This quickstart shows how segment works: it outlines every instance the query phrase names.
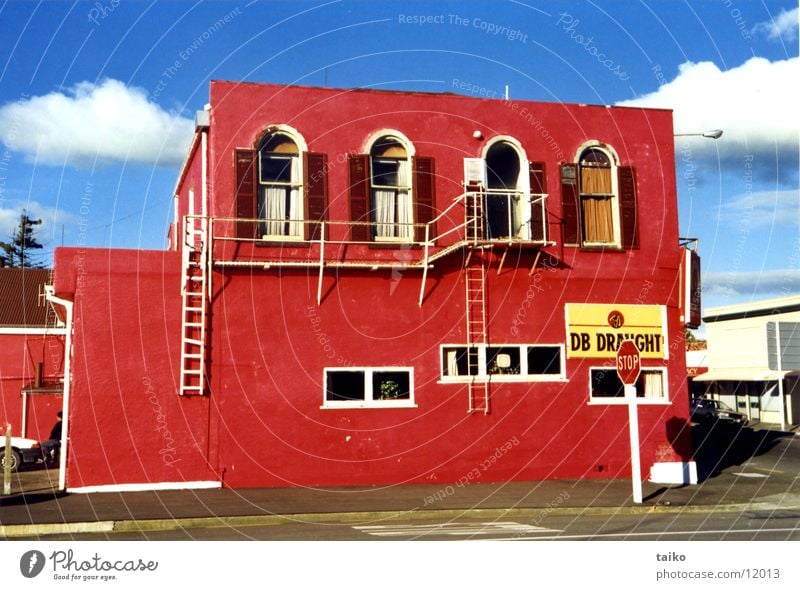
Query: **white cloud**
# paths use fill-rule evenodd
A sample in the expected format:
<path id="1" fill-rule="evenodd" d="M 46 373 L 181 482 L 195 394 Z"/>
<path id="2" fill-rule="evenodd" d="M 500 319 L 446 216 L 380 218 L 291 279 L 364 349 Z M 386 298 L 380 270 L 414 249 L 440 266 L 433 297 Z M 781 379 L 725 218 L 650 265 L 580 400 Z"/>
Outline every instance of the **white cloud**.
<path id="1" fill-rule="evenodd" d="M 25 153 L 29 159 L 46 164 L 62 165 L 66 163 L 84 166 L 92 164 L 95 159 L 166 165 L 180 164 L 187 153 L 193 130 L 193 121 L 164 110 L 158 105 L 148 101 L 146 92 L 142 88 L 129 87 L 117 80 L 107 79 L 97 84 L 83 81 L 71 89 L 9 103 L 0 108 L 0 139 L 11 149 Z"/>
<path id="2" fill-rule="evenodd" d="M 35 226 L 34 233 L 37 240 L 46 247 L 53 245 L 53 241 L 58 242 L 62 225 L 76 225 L 79 220 L 75 215 L 34 201 L 14 202 L 10 206 L 0 207 L 0 241 L 9 241 L 13 233 L 17 229 L 21 213 L 25 209 L 30 219 L 41 219 L 43 224 Z"/>
<path id="3" fill-rule="evenodd" d="M 800 270 L 792 269 L 743 272 L 707 272 L 702 275 L 702 287 L 704 295 L 726 298 L 753 295 L 773 295 L 784 294 L 788 295 L 800 292 Z"/>
<path id="4" fill-rule="evenodd" d="M 752 155 L 758 157 L 762 169 L 771 167 L 769 171 L 775 176 L 796 175 L 797 169 L 798 135 L 800 131 L 800 119 L 797 115 L 797 98 L 800 94 L 800 58 L 775 61 L 754 57 L 737 67 L 722 71 L 712 62 L 687 62 L 681 65 L 677 76 L 654 92 L 635 99 L 621 102 L 619 106 L 636 106 L 674 109 L 674 133 L 695 133 L 717 128 L 724 130 L 724 135 L 717 141 L 701 138 L 676 138 L 676 148 L 687 144 L 698 153 L 718 155 L 726 167 L 737 166 L 742 169 L 744 158 Z"/>
<path id="5" fill-rule="evenodd" d="M 721 212 L 726 218 L 735 219 L 740 222 L 744 221 L 752 227 L 757 228 L 772 227 L 780 225 L 790 225 L 800 229 L 800 188 L 780 191 L 757 191 L 737 196 L 729 202 L 722 206 Z"/>
<path id="6" fill-rule="evenodd" d="M 756 24 L 753 29 L 753 33 L 765 33 L 769 39 L 776 40 L 783 40 L 789 42 L 794 41 L 798 36 L 798 20 L 800 16 L 800 8 L 795 8 L 791 10 L 782 10 L 776 18 Z"/>

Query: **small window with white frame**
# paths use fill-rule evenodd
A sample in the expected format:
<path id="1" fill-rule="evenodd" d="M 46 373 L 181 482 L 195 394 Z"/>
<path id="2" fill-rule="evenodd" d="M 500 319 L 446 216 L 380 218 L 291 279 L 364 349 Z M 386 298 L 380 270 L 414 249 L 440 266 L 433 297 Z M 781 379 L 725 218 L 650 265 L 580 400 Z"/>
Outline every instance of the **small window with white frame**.
<path id="1" fill-rule="evenodd" d="M 365 367 L 363 368 L 325 368 L 324 373 L 325 388 L 323 408 L 382 408 L 415 407 L 413 389 L 413 367 Z"/>
<path id="2" fill-rule="evenodd" d="M 443 382 L 455 382 L 471 380 L 512 381 L 556 381 L 565 379 L 563 359 L 564 353 L 564 345 L 526 345 L 522 344 L 482 345 L 469 346 L 463 345 L 444 345 L 441 349 L 441 378 Z"/>
<path id="3" fill-rule="evenodd" d="M 596 367 L 590 369 L 590 403 L 601 404 L 614 404 L 625 403 L 624 386 L 618 376 L 615 367 Z M 640 375 L 635 385 L 637 397 L 640 403 L 668 403 L 666 371 L 665 367 L 642 367 Z"/>

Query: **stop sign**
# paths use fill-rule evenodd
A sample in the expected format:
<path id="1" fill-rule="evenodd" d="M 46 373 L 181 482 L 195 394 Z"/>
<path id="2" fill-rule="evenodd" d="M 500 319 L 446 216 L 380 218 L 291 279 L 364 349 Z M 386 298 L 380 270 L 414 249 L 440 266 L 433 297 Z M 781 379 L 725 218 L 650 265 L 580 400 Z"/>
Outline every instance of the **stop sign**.
<path id="1" fill-rule="evenodd" d="M 616 355 L 617 374 L 624 385 L 634 385 L 638 378 L 641 370 L 640 361 L 640 351 L 632 340 L 626 340 L 621 343 Z"/>

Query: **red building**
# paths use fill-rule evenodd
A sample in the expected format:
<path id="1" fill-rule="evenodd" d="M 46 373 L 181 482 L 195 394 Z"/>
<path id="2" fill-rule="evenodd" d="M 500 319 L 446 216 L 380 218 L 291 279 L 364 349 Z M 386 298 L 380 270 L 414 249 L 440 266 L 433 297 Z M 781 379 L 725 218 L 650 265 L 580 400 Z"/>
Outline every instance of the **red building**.
<path id="1" fill-rule="evenodd" d="M 683 249 L 679 246 L 671 111 L 478 99 L 455 95 L 212 82 L 209 107 L 198 114 L 195 137 L 175 189 L 175 217 L 168 251 L 56 250 L 55 295 L 72 302 L 73 368 L 69 401 L 68 487 L 78 490 L 206 486 L 290 486 L 476 482 L 631 476 L 627 412 L 613 364 L 617 345 L 631 337 L 642 351 L 643 372 L 638 384 L 642 469 L 659 481 L 685 481 L 691 471 L 684 341 Z"/>
<path id="2" fill-rule="evenodd" d="M 44 297 L 44 290 L 50 279 L 50 270 L 34 268 L 0 268 L 0 422 L 4 435 L 6 425 L 11 425 L 12 435 L 41 440 L 47 439 L 56 420 L 56 415 L 62 406 L 65 328 L 57 320 Z"/>

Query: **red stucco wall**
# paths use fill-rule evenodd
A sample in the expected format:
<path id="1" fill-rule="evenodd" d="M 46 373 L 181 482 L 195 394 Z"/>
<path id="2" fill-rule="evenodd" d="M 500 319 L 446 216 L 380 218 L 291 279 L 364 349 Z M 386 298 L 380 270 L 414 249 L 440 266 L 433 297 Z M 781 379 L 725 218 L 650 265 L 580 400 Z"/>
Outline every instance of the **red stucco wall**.
<path id="1" fill-rule="evenodd" d="M 180 303 L 179 254 L 175 252 L 58 248 L 55 254 L 55 287 L 57 295 L 74 300 L 73 376 L 69 412 L 69 446 L 67 484 L 72 488 L 94 485 L 208 480 L 214 477 L 205 464 L 208 448 L 208 399 L 181 400 L 176 392 L 180 331 Z"/>

